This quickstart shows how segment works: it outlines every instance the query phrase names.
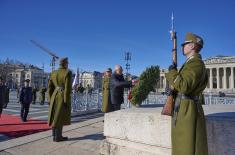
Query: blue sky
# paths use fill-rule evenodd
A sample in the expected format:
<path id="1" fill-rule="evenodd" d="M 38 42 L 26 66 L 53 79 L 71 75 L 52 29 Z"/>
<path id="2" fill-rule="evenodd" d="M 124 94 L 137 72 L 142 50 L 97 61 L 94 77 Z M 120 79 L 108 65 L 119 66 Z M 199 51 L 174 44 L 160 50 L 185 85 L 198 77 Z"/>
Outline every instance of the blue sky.
<path id="1" fill-rule="evenodd" d="M 132 52 L 131 68 L 130 72 L 134 74 L 139 75 L 147 66 L 154 65 L 158 65 L 162 68 L 167 68 L 171 62 L 171 51 L 172 45 L 169 32 L 171 23 L 170 19 L 172 10 L 174 11 L 176 28 L 178 35 L 178 45 L 183 41 L 186 32 L 193 32 L 203 37 L 206 45 L 202 51 L 202 56 L 205 58 L 218 55 L 235 56 L 234 46 L 235 28 L 235 1 L 233 0 L 177 0 L 82 0 L 18 0 L 0 0 L 0 59 L 10 58 L 33 64 L 41 67 L 44 62 L 45 70 L 50 71 L 49 61 L 50 57 L 40 49 L 33 45 L 29 40 L 34 39 L 61 57 L 68 56 L 70 63 L 70 68 L 74 70 L 78 65 L 80 69 L 91 71 L 95 70 L 102 71 L 108 67 L 113 68 L 115 64 L 125 65 L 124 56 L 124 52 L 128 51 Z M 183 63 L 185 59 L 182 55 L 180 46 L 178 46 L 179 63 L 179 67 Z"/>

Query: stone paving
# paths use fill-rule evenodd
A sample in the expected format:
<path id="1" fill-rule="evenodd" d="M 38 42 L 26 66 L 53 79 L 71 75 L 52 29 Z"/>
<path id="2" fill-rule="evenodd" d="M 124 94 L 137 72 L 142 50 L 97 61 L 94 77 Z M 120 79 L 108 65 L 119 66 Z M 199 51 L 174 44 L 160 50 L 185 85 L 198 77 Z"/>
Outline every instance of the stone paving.
<path id="1" fill-rule="evenodd" d="M 82 122 L 78 122 L 64 128 L 63 136 L 69 136 L 69 140 L 64 142 L 52 142 L 51 131 L 47 131 L 31 135 L 10 140 L 4 142 L 0 142 L 0 155 L 66 155 L 64 154 L 71 155 L 98 155 L 99 153 L 101 141 L 104 139 L 103 132 L 103 117 L 99 117 Z"/>

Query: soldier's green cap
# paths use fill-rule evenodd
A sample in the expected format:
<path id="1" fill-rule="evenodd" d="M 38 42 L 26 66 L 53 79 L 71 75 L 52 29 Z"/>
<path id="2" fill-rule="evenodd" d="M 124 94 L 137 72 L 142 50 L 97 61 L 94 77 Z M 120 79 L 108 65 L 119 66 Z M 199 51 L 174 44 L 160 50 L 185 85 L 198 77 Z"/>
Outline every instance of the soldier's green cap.
<path id="1" fill-rule="evenodd" d="M 68 63 L 68 57 L 65 57 L 60 59 L 60 64 L 63 65 Z"/>
<path id="2" fill-rule="evenodd" d="M 107 72 L 112 72 L 112 69 L 111 68 L 107 68 L 106 71 Z"/>
<path id="3" fill-rule="evenodd" d="M 23 81 L 27 82 L 30 82 L 30 79 L 26 79 Z"/>
<path id="4" fill-rule="evenodd" d="M 186 34 L 184 43 L 180 44 L 183 46 L 186 44 L 190 43 L 194 43 L 199 45 L 199 46 L 203 47 L 204 41 L 203 43 L 203 39 L 199 36 L 195 34 L 188 32 Z"/>

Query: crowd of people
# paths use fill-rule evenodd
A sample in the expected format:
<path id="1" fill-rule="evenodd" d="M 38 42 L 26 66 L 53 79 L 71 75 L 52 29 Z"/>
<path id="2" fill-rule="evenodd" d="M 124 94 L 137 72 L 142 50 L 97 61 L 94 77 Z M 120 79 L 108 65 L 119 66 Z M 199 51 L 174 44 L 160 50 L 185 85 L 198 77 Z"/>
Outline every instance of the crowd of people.
<path id="1" fill-rule="evenodd" d="M 34 87 L 33 89 L 30 85 L 30 81 L 31 80 L 27 79 L 25 80 L 24 81 L 24 86 L 21 87 L 17 89 L 17 93 L 18 103 L 20 103 L 21 107 L 21 114 L 20 114 L 22 122 L 27 122 L 27 117 L 29 110 L 31 102 L 32 104 L 36 104 L 38 88 Z M 9 102 L 10 89 L 9 88 L 4 81 L 4 80 L 1 76 L 0 78 L 0 116 L 1 116 L 3 109 L 7 108 L 7 106 Z M 46 87 L 42 87 L 40 90 L 40 94 L 39 99 L 40 105 L 44 105 L 45 101 L 45 94 L 47 90 Z"/>

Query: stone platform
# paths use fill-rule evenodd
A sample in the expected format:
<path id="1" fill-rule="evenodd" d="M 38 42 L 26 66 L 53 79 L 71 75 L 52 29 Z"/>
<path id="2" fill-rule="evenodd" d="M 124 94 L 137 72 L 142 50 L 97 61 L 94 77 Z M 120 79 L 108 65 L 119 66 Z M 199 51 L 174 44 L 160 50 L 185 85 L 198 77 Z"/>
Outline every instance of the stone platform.
<path id="1" fill-rule="evenodd" d="M 171 118 L 167 116 L 162 116 L 161 113 L 162 107 L 143 107 L 139 108 L 135 108 L 123 110 L 105 114 L 104 135 L 106 138 L 101 145 L 101 154 L 110 155 L 135 155 L 139 154 L 144 155 L 171 155 Z M 205 112 L 207 125 L 207 131 L 209 150 L 209 155 L 235 155 L 235 105 L 207 105 L 203 107 Z"/>

